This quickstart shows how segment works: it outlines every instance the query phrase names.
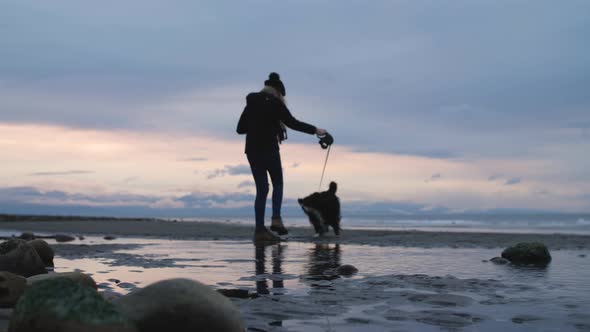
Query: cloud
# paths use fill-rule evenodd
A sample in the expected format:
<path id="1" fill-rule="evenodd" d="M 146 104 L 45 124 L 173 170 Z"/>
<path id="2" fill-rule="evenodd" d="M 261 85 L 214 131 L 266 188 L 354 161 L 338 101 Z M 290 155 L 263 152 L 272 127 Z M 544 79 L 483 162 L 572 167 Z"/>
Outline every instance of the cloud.
<path id="1" fill-rule="evenodd" d="M 232 175 L 249 175 L 251 174 L 251 170 L 249 165 L 241 164 L 243 165 L 229 166 L 229 165 L 225 168 L 227 172 L 227 174 Z"/>
<path id="2" fill-rule="evenodd" d="M 35 214 L 55 214 L 117 216 L 143 216 L 148 217 L 193 216 L 219 216 L 226 217 L 230 216 L 251 217 L 253 213 L 252 206 L 255 198 L 253 194 L 232 192 L 220 194 L 214 194 L 203 192 L 194 192 L 179 196 L 168 196 L 140 195 L 116 193 L 86 194 L 58 191 L 43 191 L 35 187 L 0 187 L 0 210 L 4 213 Z M 394 201 L 350 201 L 342 207 L 343 214 L 349 217 L 386 216 L 390 217 L 401 216 L 432 217 L 456 213 L 456 211 L 441 205 L 428 205 L 410 202 Z M 304 216 L 295 199 L 285 199 L 283 206 L 283 214 L 291 216 Z M 470 210 L 466 212 L 475 215 L 480 215 L 516 212 L 520 213 L 540 211 L 531 209 L 497 209 L 495 210 Z M 588 200 L 589 196 L 585 194 L 575 198 Z"/>
<path id="3" fill-rule="evenodd" d="M 251 174 L 250 165 L 241 164 L 239 165 L 227 165 L 222 169 L 217 169 L 212 171 L 207 177 L 209 180 L 227 175 L 234 176 L 246 175 L 250 175 Z"/>
<path id="4" fill-rule="evenodd" d="M 576 129 L 590 129 L 590 120 L 588 121 L 584 121 L 574 122 L 568 123 L 566 127 Z"/>
<path id="5" fill-rule="evenodd" d="M 429 178 L 423 181 L 426 183 L 433 182 L 438 180 L 442 178 L 442 175 L 439 173 L 435 173 L 437 174 L 434 174 Z"/>
<path id="6" fill-rule="evenodd" d="M 0 188 L 0 202 L 8 202 L 32 204 L 59 205 L 66 205 L 70 204 L 84 206 L 101 206 L 106 205 L 110 206 L 131 205 L 148 205 L 154 203 L 160 199 L 154 196 L 120 193 L 96 194 L 68 193 L 68 192 L 56 190 L 44 191 L 38 188 L 29 186 L 27 187 L 10 187 Z"/>
<path id="7" fill-rule="evenodd" d="M 156 151 L 153 159 L 176 163 L 184 160 L 198 162 L 203 155 L 223 163 L 200 166 L 202 177 L 214 178 L 233 174 L 222 165 L 241 161 L 229 146 L 181 151 L 173 138 L 188 133 L 243 145 L 243 138 L 235 134 L 236 120 L 244 106 L 246 93 L 259 90 L 270 68 L 278 68 L 289 92 L 289 107 L 296 118 L 328 129 L 336 139 L 330 162 L 343 150 L 425 157 L 430 162 L 400 190 L 375 182 L 365 189 L 381 197 L 413 195 L 412 184 L 424 182 L 424 175 L 441 172 L 454 177 L 437 183 L 453 192 L 475 190 L 483 198 L 486 191 L 477 183 L 458 184 L 460 173 L 435 164 L 441 162 L 463 166 L 501 159 L 507 167 L 480 167 L 476 176 L 484 179 L 494 171 L 509 175 L 494 180 L 501 186 L 513 173 L 528 179 L 524 186 L 540 182 L 547 188 L 558 187 L 587 192 L 587 182 L 571 180 L 590 179 L 587 152 L 590 148 L 590 96 L 585 87 L 590 86 L 590 47 L 586 41 L 590 32 L 587 18 L 590 2 L 537 2 L 533 18 L 529 4 L 469 1 L 441 6 L 435 1 L 339 1 L 337 15 L 332 15 L 335 6 L 331 2 L 283 1 L 270 7 L 266 2 L 238 2 L 229 6 L 223 1 L 205 3 L 182 1 L 168 7 L 161 1 L 107 1 L 106 5 L 59 0 L 53 1 L 0 1 L 1 24 L 0 111 L 0 124 L 55 125 L 63 128 L 160 135 L 169 152 Z M 97 171 L 106 184 L 117 167 L 96 168 L 91 163 L 117 151 L 117 147 L 97 143 L 92 151 L 78 144 L 90 157 L 79 163 L 51 163 L 38 157 L 44 170 L 56 165 Z M 290 131 L 285 151 L 300 142 L 319 149 L 315 137 Z M 304 173 L 323 157 L 310 154 L 294 157 L 307 164 L 292 175 Z M 234 181 L 213 181 L 207 184 L 213 191 L 234 190 Z M 532 161 L 561 166 L 522 170 L 518 165 Z M 11 146 L 24 140 L 23 135 L 0 139 L 0 144 Z M 25 174 L 36 171 L 15 160 L 10 166 Z M 158 180 L 155 186 L 144 183 L 143 191 L 159 190 L 169 180 Z M 136 174 L 147 180 L 155 165 L 149 164 Z M 39 151 L 45 151 L 51 140 L 33 142 Z M 9 184 L 29 184 L 38 179 L 9 180 Z M 469 207 L 470 199 L 462 199 L 453 205 Z M 353 160 L 340 163 L 339 170 L 352 166 Z M 236 158 L 217 158 L 228 151 Z M 46 47 L 55 44 L 55 36 L 59 36 L 60 47 Z M 554 204 L 566 207 L 569 203 L 563 199 Z M 111 4 L 118 8 L 115 16 L 110 12 Z M 266 57 L 268 48 L 276 54 L 271 58 Z M 179 182 L 181 174 L 169 174 Z M 83 186 L 70 177 L 73 186 Z M 465 183 L 475 178 L 464 176 Z M 288 18 L 276 12 L 290 13 Z M 481 204 L 495 204 L 483 199 Z"/>
<path id="8" fill-rule="evenodd" d="M 148 207 L 157 209 L 166 208 L 182 208 L 185 206 L 184 203 L 173 199 L 174 198 L 164 198 L 148 205 L 150 206 Z"/>
<path id="9" fill-rule="evenodd" d="M 207 179 L 210 180 L 219 177 L 224 176 L 226 173 L 225 169 L 217 169 L 212 171 L 207 175 Z"/>
<path id="10" fill-rule="evenodd" d="M 208 159 L 209 158 L 201 157 L 193 157 L 195 158 L 190 158 L 184 159 L 184 161 L 195 162 L 207 161 Z"/>
<path id="11" fill-rule="evenodd" d="M 334 7 L 331 3 L 283 2 L 270 8 L 261 2 L 228 5 L 222 2 L 199 4 L 187 2 L 165 10 L 156 0 L 145 7 L 139 0 L 118 4 L 118 15 L 114 16 L 100 6 L 88 8 L 59 0 L 51 7 L 32 0 L 0 2 L 0 11 L 13 13 L 3 20 L 0 35 L 5 50 L 0 66 L 4 79 L 0 93 L 0 109 L 16 110 L 0 114 L 2 122 L 48 123 L 66 126 L 114 129 L 188 131 L 235 138 L 234 125 L 247 93 L 259 88 L 270 67 L 279 67 L 289 90 L 294 116 L 328 128 L 335 136 L 337 145 L 346 145 L 362 151 L 377 151 L 445 159 L 469 156 L 516 156 L 531 153 L 532 148 L 556 141 L 553 130 L 572 124 L 584 127 L 589 121 L 587 111 L 590 101 L 584 87 L 590 84 L 590 49 L 585 42 L 588 31 L 586 14 L 590 4 L 539 2 L 532 22 L 526 4 L 473 3 L 440 7 L 434 1 L 418 2 L 373 1 L 369 7 L 353 2 L 341 2 L 338 16 L 330 15 Z M 52 36 L 60 36 L 64 47 L 47 49 Z M 272 60 L 260 62 L 267 48 L 278 52 Z M 273 15 L 275 11 L 292 13 L 289 20 Z M 311 141 L 306 135 L 292 135 L 292 141 Z M 22 30 L 22 21 L 31 22 L 31 30 Z M 450 20 L 459 8 L 466 15 Z M 249 37 L 261 34 L 269 36 L 259 40 Z M 149 41 L 143 36 L 156 28 Z M 316 49 L 319 56 L 309 54 L 308 49 Z M 259 15 L 239 15 L 247 10 Z M 269 33 L 267 26 L 281 26 Z M 351 52 L 349 44 L 360 45 Z M 550 22 L 538 27 L 537 21 Z M 221 33 L 226 42 L 218 43 Z M 504 22 L 500 27 L 489 22 Z M 221 32 L 219 22 L 226 22 Z M 282 40 L 295 41 L 285 45 Z"/>
<path id="12" fill-rule="evenodd" d="M 298 162 L 294 162 L 291 166 L 291 168 L 298 168 L 300 165 L 300 163 Z"/>
<path id="13" fill-rule="evenodd" d="M 128 177 L 122 180 L 124 181 L 121 182 L 125 183 L 129 183 L 137 181 L 140 178 L 136 176 L 131 176 L 133 177 Z"/>
<path id="14" fill-rule="evenodd" d="M 248 180 L 246 181 L 240 182 L 237 186 L 237 188 L 242 188 L 251 187 L 255 186 L 255 182 L 253 181 Z"/>
<path id="15" fill-rule="evenodd" d="M 514 177 L 509 179 L 503 184 L 507 186 L 514 185 L 518 184 L 522 182 L 522 179 L 519 177 Z"/>
<path id="16" fill-rule="evenodd" d="M 499 174 L 496 174 L 492 175 L 488 177 L 488 181 L 494 181 L 503 177 L 503 175 Z"/>
<path id="17" fill-rule="evenodd" d="M 67 171 L 56 171 L 50 172 L 52 171 L 44 172 L 40 172 L 30 173 L 29 176 L 60 176 L 88 174 L 90 174 L 94 173 L 93 171 L 79 170 L 71 170 Z"/>
<path id="18" fill-rule="evenodd" d="M 535 196 L 536 195 L 543 196 L 553 195 L 552 194 L 550 191 L 542 189 L 534 191 Z"/>
<path id="19" fill-rule="evenodd" d="M 237 202 L 241 204 L 252 204 L 254 196 L 248 194 L 238 193 L 216 194 L 201 192 L 194 192 L 180 196 L 163 196 L 117 193 L 84 194 L 80 193 L 71 193 L 63 191 L 44 191 L 34 187 L 5 187 L 0 189 L 0 203 L 9 204 L 26 204 L 54 206 L 102 207 L 131 206 L 144 209 L 155 208 L 181 208 L 185 207 L 202 208 L 222 208 L 227 204 L 234 204 Z"/>

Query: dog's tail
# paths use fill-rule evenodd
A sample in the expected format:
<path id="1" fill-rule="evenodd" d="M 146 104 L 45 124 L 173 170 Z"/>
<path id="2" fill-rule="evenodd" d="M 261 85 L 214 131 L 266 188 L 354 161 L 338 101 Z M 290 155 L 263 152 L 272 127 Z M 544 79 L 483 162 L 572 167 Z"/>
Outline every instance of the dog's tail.
<path id="1" fill-rule="evenodd" d="M 337 184 L 335 182 L 331 182 L 329 186 L 329 190 L 328 190 L 330 193 L 335 194 L 337 190 Z"/>

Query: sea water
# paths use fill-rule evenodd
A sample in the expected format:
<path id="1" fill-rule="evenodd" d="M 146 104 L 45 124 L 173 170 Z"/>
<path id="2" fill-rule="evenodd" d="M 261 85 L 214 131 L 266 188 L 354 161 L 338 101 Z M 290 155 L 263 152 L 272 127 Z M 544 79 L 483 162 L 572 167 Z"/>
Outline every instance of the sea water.
<path id="1" fill-rule="evenodd" d="M 440 215 L 418 215 L 408 216 L 398 215 L 376 216 L 344 216 L 341 222 L 344 228 L 353 229 L 415 230 L 434 231 L 518 233 L 537 233 L 590 234 L 590 214 L 472 214 L 447 215 L 443 214 Z M 250 225 L 254 224 L 252 218 L 238 217 L 231 218 L 223 217 L 200 217 L 198 218 L 165 218 L 184 222 L 200 222 L 204 221 L 223 222 L 229 222 Z M 300 226 L 308 226 L 310 221 L 304 216 L 299 215 L 285 218 L 289 225 Z"/>
<path id="2" fill-rule="evenodd" d="M 577 331 L 590 329 L 590 250 L 558 250 L 552 252 L 553 261 L 545 268 L 492 264 L 489 259 L 500 254 L 499 249 L 476 249 L 381 247 L 366 245 L 346 245 L 291 242 L 258 248 L 248 241 L 187 241 L 133 238 L 120 238 L 113 241 L 106 241 L 98 237 L 87 237 L 84 241 L 77 240 L 72 244 L 105 245 L 111 246 L 113 250 L 87 256 L 55 257 L 55 272 L 79 270 L 92 274 L 102 290 L 124 293 L 160 280 L 172 278 L 187 278 L 196 280 L 216 288 L 242 289 L 261 297 L 253 300 L 238 300 L 238 304 L 245 313 L 247 324 L 257 330 L 331 331 L 430 330 L 519 331 Z M 423 304 L 411 302 L 393 305 L 387 299 L 370 301 L 371 293 L 359 297 L 358 301 L 354 297 L 330 299 L 330 305 L 340 309 L 320 315 L 294 313 L 327 299 L 314 297 L 318 291 L 329 289 L 345 294 L 367 285 L 364 281 L 380 277 L 378 284 L 384 280 L 402 278 L 423 274 L 429 278 L 454 278 L 465 281 L 465 289 L 456 289 L 450 293 L 468 297 L 475 302 L 467 307 L 450 305 L 423 310 Z M 393 320 L 377 309 L 385 306 L 394 307 L 409 315 L 413 312 L 432 315 L 413 320 Z M 456 311 L 459 318 L 468 313 L 486 318 L 463 326 L 437 314 L 449 315 Z M 359 273 L 350 278 L 335 276 L 334 269 L 343 264 L 351 264 L 359 269 Z M 485 281 L 492 280 L 495 285 L 484 289 L 472 289 L 468 287 L 474 280 Z M 276 313 L 273 306 L 281 299 L 291 301 L 288 311 Z M 411 291 L 429 294 L 446 291 L 426 285 Z M 399 298 L 398 290 L 384 289 L 378 290 L 379 294 L 390 291 L 393 298 Z M 488 304 L 491 295 L 502 299 L 499 303 Z M 253 305 L 258 305 L 268 300 L 268 307 L 249 309 Z"/>

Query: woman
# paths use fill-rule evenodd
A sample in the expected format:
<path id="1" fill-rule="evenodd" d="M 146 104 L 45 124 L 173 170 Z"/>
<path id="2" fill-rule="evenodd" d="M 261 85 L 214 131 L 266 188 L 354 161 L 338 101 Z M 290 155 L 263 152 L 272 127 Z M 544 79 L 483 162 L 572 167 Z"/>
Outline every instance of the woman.
<path id="1" fill-rule="evenodd" d="M 285 88 L 278 74 L 273 72 L 269 75 L 269 79 L 264 82 L 264 87 L 259 93 L 250 93 L 247 97 L 247 104 L 239 120 L 237 134 L 246 134 L 246 141 L 245 150 L 256 185 L 255 213 L 256 225 L 254 241 L 279 242 L 279 237 L 270 232 L 264 225 L 264 219 L 265 209 L 269 188 L 267 173 L 270 174 L 273 187 L 271 230 L 277 232 L 280 236 L 289 233 L 282 223 L 281 208 L 283 192 L 283 179 L 282 168 L 278 144 L 287 138 L 285 126 L 298 131 L 321 136 L 326 135 L 326 130 L 299 121 L 293 117 L 285 104 L 284 97 L 286 93 Z"/>

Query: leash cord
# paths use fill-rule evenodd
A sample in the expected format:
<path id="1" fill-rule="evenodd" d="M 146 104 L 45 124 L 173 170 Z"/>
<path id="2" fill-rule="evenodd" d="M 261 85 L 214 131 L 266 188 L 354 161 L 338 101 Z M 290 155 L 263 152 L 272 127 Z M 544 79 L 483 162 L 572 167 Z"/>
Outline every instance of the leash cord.
<path id="1" fill-rule="evenodd" d="M 327 163 L 331 147 L 331 145 L 329 145 L 328 148 L 325 161 L 324 164 L 321 178 L 318 191 L 320 191 L 322 186 L 324 176 Z"/>

